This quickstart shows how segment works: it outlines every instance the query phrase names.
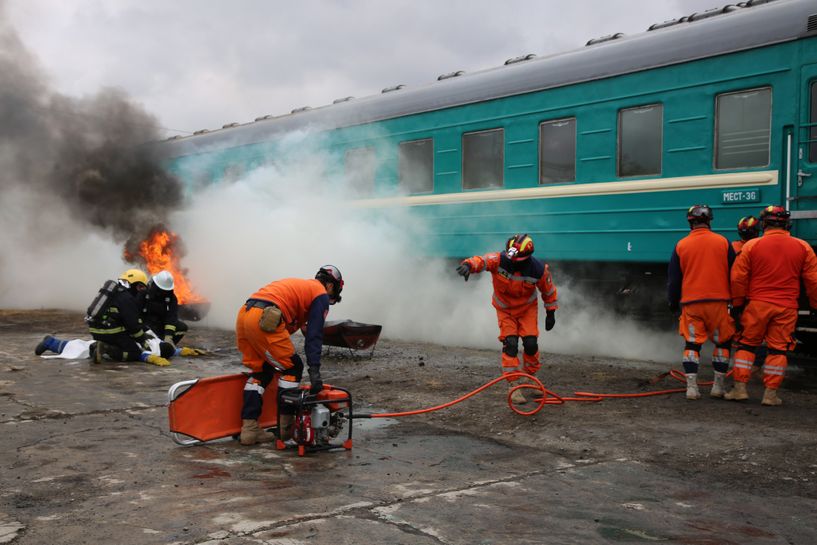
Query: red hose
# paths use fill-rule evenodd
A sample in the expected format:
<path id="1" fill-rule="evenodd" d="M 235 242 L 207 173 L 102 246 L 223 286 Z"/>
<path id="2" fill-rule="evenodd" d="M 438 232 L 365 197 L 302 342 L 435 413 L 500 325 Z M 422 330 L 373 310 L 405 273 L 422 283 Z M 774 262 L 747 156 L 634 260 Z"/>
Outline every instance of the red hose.
<path id="1" fill-rule="evenodd" d="M 525 416 L 530 416 L 535 414 L 540 411 L 545 404 L 559 404 L 565 402 L 562 398 L 546 389 L 542 383 L 534 376 L 521 372 L 515 372 L 504 374 L 494 379 L 474 390 L 452 401 L 443 404 L 428 408 L 402 412 L 388 413 L 377 413 L 369 415 L 365 415 L 365 417 L 377 418 L 400 417 L 427 413 L 447 408 L 467 399 L 483 391 L 497 383 L 512 378 L 525 378 L 532 381 L 533 384 L 524 383 L 517 385 L 508 392 L 508 403 L 511 409 L 518 414 Z M 532 389 L 537 390 L 543 393 L 542 397 L 536 401 L 536 405 L 531 411 L 524 411 L 517 409 L 515 405 L 511 402 L 511 394 L 518 389 Z M 553 397 L 554 401 L 549 401 L 549 396 Z"/>
<path id="2" fill-rule="evenodd" d="M 432 412 L 450 407 L 471 397 L 498 383 L 512 379 L 524 378 L 531 382 L 518 384 L 509 390 L 507 400 L 512 411 L 523 416 L 531 416 L 536 414 L 546 405 L 554 405 L 563 404 L 568 401 L 591 402 L 599 402 L 606 398 L 637 398 L 685 392 L 687 388 L 680 388 L 638 393 L 610 394 L 587 392 L 574 392 L 575 397 L 563 397 L 545 388 L 539 379 L 521 371 L 501 375 L 476 389 L 452 401 L 429 408 L 400 412 L 367 414 L 354 416 L 358 418 L 392 418 L 416 415 Z M 528 389 L 536 390 L 542 393 L 542 397 L 534 400 L 536 404 L 532 410 L 524 411 L 516 407 L 510 398 L 514 391 Z M 671 370 L 663 375 L 685 383 L 686 379 L 685 375 L 675 369 Z M 712 385 L 712 380 L 698 383 L 703 386 Z M 731 375 L 731 370 L 727 375 Z"/>

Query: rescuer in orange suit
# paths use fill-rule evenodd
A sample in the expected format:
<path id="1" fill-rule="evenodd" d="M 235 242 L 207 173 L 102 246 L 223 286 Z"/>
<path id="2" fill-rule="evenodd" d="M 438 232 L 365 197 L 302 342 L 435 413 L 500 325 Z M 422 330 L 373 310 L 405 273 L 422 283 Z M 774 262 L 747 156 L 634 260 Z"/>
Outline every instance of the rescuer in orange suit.
<path id="1" fill-rule="evenodd" d="M 728 307 L 730 297 L 729 274 L 735 255 L 732 247 L 725 237 L 711 231 L 712 211 L 708 205 L 694 205 L 686 211 L 691 232 L 676 244 L 668 268 L 668 297 L 670 309 L 674 312 L 680 311 L 679 332 L 686 342 L 682 360 L 687 383 L 686 398 L 694 401 L 701 398 L 697 382 L 701 348 L 704 342 L 711 339 L 715 346 L 712 359 L 714 379 L 710 397 L 724 397 L 724 380 L 729 364 L 731 344 L 735 329 Z"/>
<path id="2" fill-rule="evenodd" d="M 261 414 L 264 390 L 277 375 L 279 389 L 298 388 L 305 365 L 295 351 L 290 335 L 305 327 L 305 351 L 312 394 L 319 392 L 323 386 L 320 374 L 320 357 L 322 348 L 324 323 L 330 306 L 340 301 L 344 283 L 340 271 L 334 265 L 325 265 L 319 269 L 314 279 L 289 278 L 271 282 L 253 294 L 239 310 L 236 323 L 237 346 L 242 355 L 242 363 L 253 371 L 244 387 L 240 442 L 244 445 L 274 441 L 275 436 L 259 428 L 258 419 Z M 280 435 L 282 440 L 288 439 L 288 428 L 292 422 L 292 414 L 282 414 Z"/>
<path id="3" fill-rule="evenodd" d="M 756 238 L 760 235 L 760 219 L 750 216 L 741 218 L 737 225 L 737 229 L 740 239 L 731 242 L 736 257 L 740 254 L 745 243 L 749 240 Z M 762 373 L 762 366 L 765 361 L 766 353 L 766 346 L 759 346 L 756 352 L 756 357 L 753 363 L 752 377 L 760 377 Z M 741 326 L 740 322 L 735 322 L 737 332 L 732 340 L 737 342 Z"/>
<path id="4" fill-rule="evenodd" d="M 767 206 L 760 215 L 764 233 L 762 237 L 751 240 L 746 243 L 731 272 L 731 288 L 733 313 L 742 325 L 733 371 L 734 387 L 724 398 L 731 400 L 748 400 L 746 385 L 749 380 L 756 350 L 765 339 L 768 351 L 764 367 L 763 381 L 765 388 L 762 405 L 773 406 L 782 404 L 777 392 L 783 380 L 787 364 L 786 352 L 794 347 L 793 334 L 797 322 L 801 279 L 805 286 L 810 306 L 817 309 L 817 258 L 809 243 L 790 235 L 790 213 L 781 206 Z"/>
<path id="5" fill-rule="evenodd" d="M 538 314 L 536 290 L 540 292 L 546 311 L 545 329 L 549 331 L 555 326 L 555 312 L 558 308 L 557 301 L 557 289 L 552 280 L 548 265 L 532 257 L 534 250 L 533 240 L 526 234 L 509 237 L 504 251 L 491 253 L 466 259 L 457 268 L 457 272 L 467 281 L 469 276 L 487 270 L 492 274 L 494 292 L 492 303 L 496 310 L 500 332 L 499 341 L 503 343 L 501 363 L 503 373 L 507 374 L 519 370 L 518 341 L 522 337 L 524 372 L 533 375 L 540 369 L 538 342 Z M 520 389 L 512 393 L 513 403 L 523 403 L 527 401 Z"/>
<path id="6" fill-rule="evenodd" d="M 731 244 L 736 256 L 740 254 L 743 246 L 747 241 L 759 237 L 760 224 L 759 220 L 753 216 L 748 216 L 740 219 L 737 225 L 737 229 L 740 239 L 731 242 Z"/>

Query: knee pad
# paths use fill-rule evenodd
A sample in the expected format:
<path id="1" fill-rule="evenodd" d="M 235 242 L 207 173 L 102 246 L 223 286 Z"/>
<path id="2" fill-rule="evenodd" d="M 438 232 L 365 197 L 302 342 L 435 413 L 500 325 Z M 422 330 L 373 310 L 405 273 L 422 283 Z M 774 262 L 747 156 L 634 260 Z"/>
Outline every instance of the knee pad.
<path id="1" fill-rule="evenodd" d="M 503 352 L 507 355 L 511 357 L 518 357 L 518 341 L 519 337 L 514 335 L 510 335 L 505 338 L 503 342 Z"/>
<path id="2" fill-rule="evenodd" d="M 524 353 L 530 356 L 535 355 L 538 351 L 538 344 L 536 336 L 525 336 L 522 338 Z"/>
<path id="3" fill-rule="evenodd" d="M 732 345 L 732 341 L 730 338 L 729 340 L 716 344 L 716 347 L 720 349 L 725 349 L 723 350 L 731 351 Z"/>
<path id="4" fill-rule="evenodd" d="M 737 350 L 741 350 L 749 352 L 753 354 L 755 354 L 758 347 L 746 345 L 742 343 L 738 343 Z"/>
<path id="5" fill-rule="evenodd" d="M 263 388 L 266 388 L 272 381 L 275 375 L 275 369 L 265 361 L 262 366 L 262 370 L 260 372 L 252 373 L 251 376 L 259 381 Z"/>
<path id="6" fill-rule="evenodd" d="M 685 350 L 691 350 L 700 353 L 702 346 L 702 344 L 687 341 L 685 344 Z"/>
<path id="7" fill-rule="evenodd" d="M 788 351 L 772 348 L 768 348 L 768 355 L 786 355 Z"/>

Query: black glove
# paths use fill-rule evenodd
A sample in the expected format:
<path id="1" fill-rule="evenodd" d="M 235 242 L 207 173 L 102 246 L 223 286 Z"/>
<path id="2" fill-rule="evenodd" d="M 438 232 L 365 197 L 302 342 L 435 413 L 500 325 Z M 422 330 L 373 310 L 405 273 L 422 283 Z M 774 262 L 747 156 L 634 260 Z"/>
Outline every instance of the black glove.
<path id="1" fill-rule="evenodd" d="M 311 387 L 310 388 L 310 394 L 316 394 L 323 389 L 323 384 L 320 373 L 319 367 L 311 366 L 308 369 Z"/>
<path id="2" fill-rule="evenodd" d="M 464 279 L 467 283 L 469 277 L 471 273 L 470 267 L 467 263 L 463 262 L 458 266 L 456 270 L 459 275 L 464 277 Z"/>
<path id="3" fill-rule="evenodd" d="M 546 331 L 552 330 L 555 325 L 556 320 L 555 319 L 555 310 L 547 310 L 546 312 L 545 327 Z"/>
<path id="4" fill-rule="evenodd" d="M 677 301 L 673 302 L 669 302 L 669 309 L 672 314 L 676 316 L 680 315 L 680 303 Z"/>
<path id="5" fill-rule="evenodd" d="M 729 311 L 730 315 L 736 322 L 740 322 L 741 317 L 745 308 L 745 305 L 741 305 L 739 306 L 732 306 Z"/>

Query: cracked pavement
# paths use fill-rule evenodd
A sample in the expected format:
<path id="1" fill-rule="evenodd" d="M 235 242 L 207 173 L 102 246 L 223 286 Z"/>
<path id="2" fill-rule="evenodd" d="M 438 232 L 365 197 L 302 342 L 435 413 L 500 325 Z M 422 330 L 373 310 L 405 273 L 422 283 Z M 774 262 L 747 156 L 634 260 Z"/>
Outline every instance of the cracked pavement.
<path id="1" fill-rule="evenodd" d="M 39 311 L 37 332 L 26 326 L 26 312 L 0 317 L 0 420 L 6 433 L 0 451 L 0 542 L 24 545 L 101 543 L 134 544 L 411 544 L 426 545 L 661 542 L 695 544 L 810 544 L 817 543 L 817 495 L 814 491 L 815 456 L 796 467 L 807 481 L 797 488 L 754 486 L 740 478 L 713 478 L 714 454 L 732 463 L 761 461 L 767 429 L 759 432 L 752 451 L 734 442 L 715 450 L 701 435 L 707 424 L 680 415 L 677 422 L 658 414 L 677 440 L 670 445 L 656 421 L 633 422 L 631 416 L 602 421 L 602 416 L 626 405 L 575 406 L 529 419 L 510 414 L 500 394 L 427 417 L 357 421 L 352 451 L 314 453 L 300 458 L 292 451 L 275 451 L 271 446 L 242 447 L 230 439 L 189 447 L 175 445 L 167 430 L 166 391 L 173 383 L 196 377 L 238 372 L 230 333 L 193 327 L 189 344 L 219 349 L 215 357 L 195 359 L 177 358 L 169 369 L 136 364 L 104 364 L 38 359 L 31 351 L 45 331 L 83 336 L 81 317 L 68 313 Z M 326 357 L 326 375 L 347 379 L 360 411 L 406 408 L 410 397 L 421 407 L 450 399 L 465 386 L 450 380 L 458 363 L 467 358 L 479 373 L 492 373 L 496 353 L 446 348 L 452 363 L 447 367 L 439 360 L 441 347 L 382 341 L 372 361 Z M 631 406 L 647 415 L 652 411 L 699 411 L 700 418 L 725 405 L 686 404 L 683 399 L 668 399 Z M 812 452 L 817 437 L 814 428 L 793 423 L 789 433 Z M 424 361 L 423 366 L 387 371 L 399 359 Z M 580 441 L 607 430 L 610 446 Z M 651 449 L 636 441 L 627 424 L 636 425 Z M 718 437 L 736 432 L 722 422 L 733 417 L 721 415 Z M 802 408 L 804 422 L 815 415 L 813 403 Z M 757 426 L 760 416 L 747 416 L 745 407 L 736 412 Z M 787 464 L 787 451 L 778 447 L 777 462 Z M 439 378 L 410 374 L 434 369 Z M 691 452 L 699 455 L 687 465 L 680 462 Z M 401 398 L 389 397 L 388 388 L 399 388 Z M 656 370 L 641 363 L 638 372 Z"/>

